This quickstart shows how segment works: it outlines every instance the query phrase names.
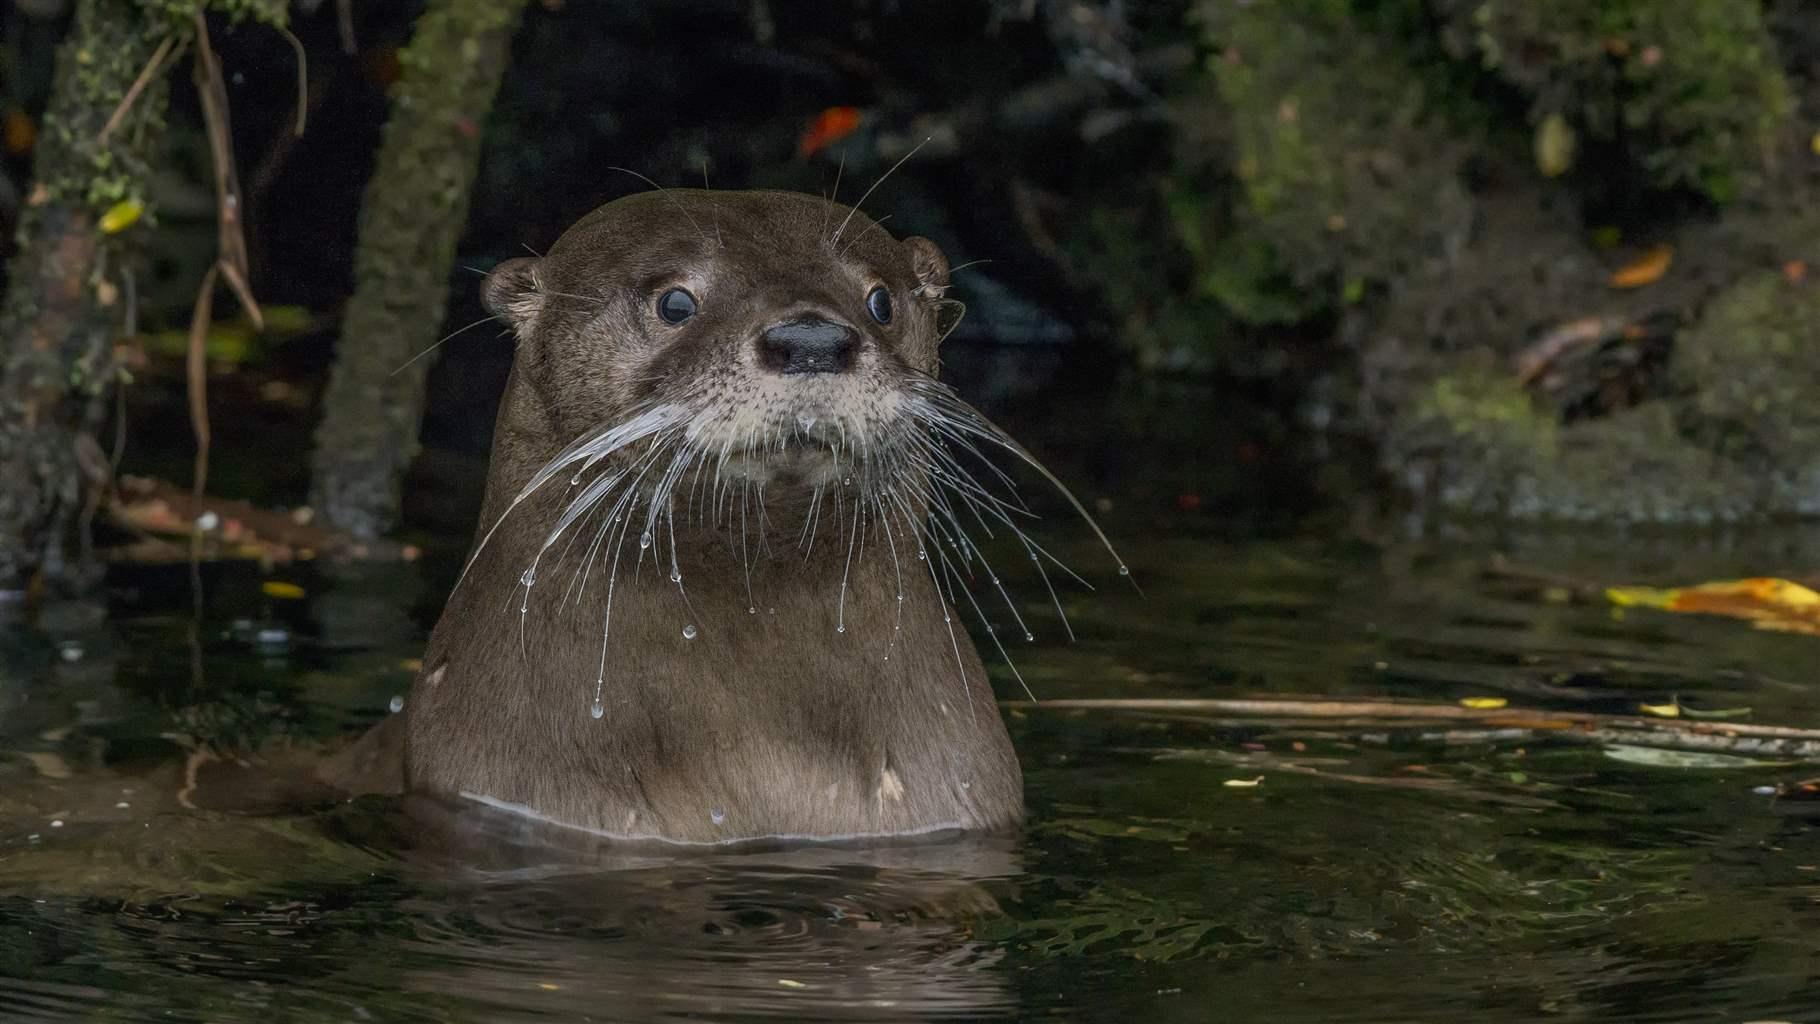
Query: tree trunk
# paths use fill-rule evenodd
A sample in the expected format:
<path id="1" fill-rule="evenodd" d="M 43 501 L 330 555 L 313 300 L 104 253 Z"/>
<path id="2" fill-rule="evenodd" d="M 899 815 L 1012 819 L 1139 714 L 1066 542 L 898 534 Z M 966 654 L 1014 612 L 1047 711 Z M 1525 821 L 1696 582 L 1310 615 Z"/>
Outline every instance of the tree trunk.
<path id="1" fill-rule="evenodd" d="M 509 60 L 511 40 L 526 0 L 431 0 L 401 58 L 403 66 L 373 177 L 364 196 L 355 266 L 356 290 L 348 306 L 316 438 L 312 487 L 314 508 L 336 526 L 363 538 L 375 537 L 396 523 L 401 479 L 416 452 L 429 360 L 413 359 L 436 342 L 441 330 L 455 250 L 466 224 L 469 194 L 479 161 L 482 124 Z"/>
<path id="2" fill-rule="evenodd" d="M 108 390 L 118 378 L 112 349 L 123 320 L 122 273 L 143 226 L 137 224 L 150 157 L 163 132 L 168 80 L 164 74 L 144 74 L 171 31 L 136 0 L 79 0 L 70 36 L 57 57 L 55 80 L 36 157 L 35 180 L 25 206 L 0 317 L 0 592 L 16 591 L 40 568 L 56 575 L 87 486 L 79 451 L 99 452 L 92 436 L 103 418 Z"/>

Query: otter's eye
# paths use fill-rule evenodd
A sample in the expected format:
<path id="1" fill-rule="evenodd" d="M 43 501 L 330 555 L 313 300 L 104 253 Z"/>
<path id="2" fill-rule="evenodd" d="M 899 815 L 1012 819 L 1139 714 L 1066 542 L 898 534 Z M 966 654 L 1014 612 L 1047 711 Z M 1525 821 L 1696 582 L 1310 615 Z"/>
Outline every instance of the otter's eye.
<path id="1" fill-rule="evenodd" d="M 673 325 L 681 323 L 696 313 L 697 303 L 693 296 L 686 290 L 679 288 L 672 288 L 661 295 L 658 300 L 657 309 L 660 316 L 665 322 Z"/>
<path id="2" fill-rule="evenodd" d="M 866 299 L 866 306 L 872 318 L 881 325 L 889 324 L 892 318 L 893 309 L 890 294 L 882 285 L 874 288 L 868 295 Z"/>

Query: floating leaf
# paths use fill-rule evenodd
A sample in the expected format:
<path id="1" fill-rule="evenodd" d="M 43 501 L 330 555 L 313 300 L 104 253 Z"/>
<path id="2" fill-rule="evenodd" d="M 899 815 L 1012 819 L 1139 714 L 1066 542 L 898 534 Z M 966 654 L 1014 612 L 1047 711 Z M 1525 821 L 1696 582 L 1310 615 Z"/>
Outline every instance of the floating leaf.
<path id="1" fill-rule="evenodd" d="M 301 600 L 306 596 L 305 588 L 292 583 L 280 581 L 266 581 L 261 586 L 262 592 L 266 595 L 275 599 L 284 600 Z"/>
<path id="2" fill-rule="evenodd" d="M 1500 697 L 1472 697 L 1459 700 L 1459 704 L 1463 707 L 1471 709 L 1498 709 L 1508 706 L 1508 699 Z"/>
<path id="3" fill-rule="evenodd" d="M 1653 767 L 1684 769 L 1725 769 L 1771 767 L 1783 767 L 1787 762 L 1764 761 L 1727 754 L 1675 750 L 1619 744 L 1611 744 L 1604 748 L 1604 754 L 1614 760 Z"/>
<path id="4" fill-rule="evenodd" d="M 1550 178 L 1559 177 L 1572 167 L 1577 143 L 1575 135 L 1562 113 L 1554 112 L 1547 115 L 1538 125 L 1534 140 L 1535 161 L 1540 172 Z"/>
<path id="5" fill-rule="evenodd" d="M 1663 244 L 1652 247 L 1639 257 L 1621 267 L 1610 276 L 1609 283 L 1612 288 L 1627 289 L 1640 287 L 1658 281 L 1669 268 L 1673 260 L 1674 250 L 1671 245 Z"/>
<path id="6" fill-rule="evenodd" d="M 99 222 L 100 230 L 105 234 L 116 234 L 131 226 L 139 220 L 144 210 L 144 203 L 137 198 L 121 200 L 110 207 L 102 216 Z"/>
<path id="7" fill-rule="evenodd" d="M 1798 583 L 1771 577 L 1760 577 L 1736 580 L 1710 582 L 1683 588 L 1661 589 L 1642 587 L 1608 587 L 1607 598 L 1620 607 L 1651 607 L 1673 612 L 1717 615 L 1748 620 L 1760 629 L 1820 635 L 1820 594 Z"/>

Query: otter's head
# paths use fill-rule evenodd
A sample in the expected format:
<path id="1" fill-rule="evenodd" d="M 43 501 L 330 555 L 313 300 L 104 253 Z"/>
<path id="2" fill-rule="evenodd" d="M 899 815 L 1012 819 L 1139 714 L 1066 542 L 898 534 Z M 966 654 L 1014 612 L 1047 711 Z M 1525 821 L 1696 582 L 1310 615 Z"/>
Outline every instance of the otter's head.
<path id="1" fill-rule="evenodd" d="M 794 193 L 669 190 L 630 196 L 605 205 L 569 229 L 544 257 L 511 259 L 489 274 L 483 290 L 487 308 L 511 324 L 519 340 L 514 384 L 533 404 L 554 447 L 601 436 L 635 419 L 694 454 L 693 464 L 761 484 L 822 486 L 832 478 L 866 470 L 902 447 L 915 419 L 905 410 L 915 387 L 930 383 L 936 366 L 949 264 L 927 238 L 895 239 L 862 213 L 826 200 Z"/>

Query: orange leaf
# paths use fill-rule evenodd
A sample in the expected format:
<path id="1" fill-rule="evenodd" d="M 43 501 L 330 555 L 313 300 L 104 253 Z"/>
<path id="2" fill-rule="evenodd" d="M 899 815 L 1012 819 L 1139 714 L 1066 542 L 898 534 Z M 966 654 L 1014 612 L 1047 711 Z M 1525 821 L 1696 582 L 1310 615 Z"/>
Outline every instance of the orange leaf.
<path id="1" fill-rule="evenodd" d="M 1777 578 L 1760 577 L 1728 581 L 1717 581 L 1684 588 L 1662 589 L 1634 587 L 1608 589 L 1607 597 L 1616 605 L 1654 607 L 1673 612 L 1716 615 L 1748 620 L 1761 629 L 1802 633 L 1820 636 L 1820 594 L 1800 584 Z"/>
<path id="2" fill-rule="evenodd" d="M 1653 247 L 1636 259 L 1621 267 L 1612 274 L 1609 280 L 1610 287 L 1622 289 L 1636 288 L 1655 282 L 1665 274 L 1673 260 L 1674 250 L 1671 245 L 1663 244 Z"/>
<path id="3" fill-rule="evenodd" d="M 815 118 L 799 139 L 799 156 L 806 158 L 853 133 L 861 122 L 861 112 L 858 107 L 846 106 L 826 108 Z"/>

